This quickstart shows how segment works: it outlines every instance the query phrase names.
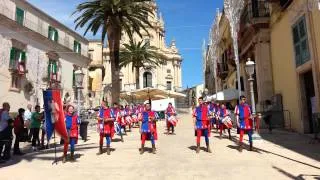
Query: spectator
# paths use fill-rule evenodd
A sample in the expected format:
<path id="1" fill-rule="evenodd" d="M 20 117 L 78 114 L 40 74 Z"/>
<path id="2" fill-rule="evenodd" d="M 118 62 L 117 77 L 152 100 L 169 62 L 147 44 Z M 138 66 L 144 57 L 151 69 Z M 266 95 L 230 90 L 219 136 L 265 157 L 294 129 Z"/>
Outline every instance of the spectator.
<path id="1" fill-rule="evenodd" d="M 42 118 L 41 117 L 40 111 L 40 107 L 41 106 L 37 105 L 35 107 L 35 112 L 32 113 L 31 120 L 31 125 L 32 139 L 32 148 L 35 152 L 36 151 L 38 146 L 40 145 L 39 134 Z"/>
<path id="2" fill-rule="evenodd" d="M 0 155 L 1 163 L 2 163 L 10 159 L 11 158 L 11 154 L 10 154 L 13 136 L 12 135 L 13 122 L 10 116 L 9 115 L 10 107 L 9 103 L 5 102 L 4 104 L 3 102 L 3 107 L 0 111 L 0 118 L 1 116 L 0 123 Z M 1 156 L 3 148 L 4 147 L 3 155 Z"/>
<path id="3" fill-rule="evenodd" d="M 272 133 L 272 125 L 271 121 L 272 115 L 272 104 L 270 100 L 266 100 L 265 103 L 266 107 L 265 112 L 263 118 L 266 124 L 268 125 L 269 133 Z"/>
<path id="4" fill-rule="evenodd" d="M 32 105 L 30 104 L 28 104 L 27 107 L 27 109 L 24 114 L 25 126 L 28 130 L 28 142 L 31 142 L 32 132 L 30 131 L 30 127 L 32 112 L 31 113 L 32 109 Z"/>
<path id="5" fill-rule="evenodd" d="M 16 136 L 14 146 L 14 155 L 23 155 L 23 154 L 20 150 L 19 146 L 20 140 L 21 142 L 23 137 L 24 123 L 24 117 L 25 109 L 21 108 L 18 110 L 18 114 L 14 121 L 14 132 Z"/>

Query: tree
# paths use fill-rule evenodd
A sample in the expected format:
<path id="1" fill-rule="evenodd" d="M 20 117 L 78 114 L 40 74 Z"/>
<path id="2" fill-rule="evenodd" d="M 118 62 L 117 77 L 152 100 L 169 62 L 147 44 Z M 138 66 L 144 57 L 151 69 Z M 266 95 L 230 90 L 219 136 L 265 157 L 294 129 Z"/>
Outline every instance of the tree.
<path id="1" fill-rule="evenodd" d="M 140 84 L 139 78 L 140 76 L 140 68 L 145 68 L 145 69 L 149 67 L 159 66 L 164 63 L 163 62 L 160 58 L 159 54 L 156 52 L 157 48 L 153 46 L 152 46 L 148 43 L 141 41 L 137 42 L 131 39 L 129 43 L 130 44 L 123 44 L 125 48 L 120 51 L 120 68 L 125 67 L 129 65 L 130 63 L 132 66 L 132 71 L 136 70 L 135 71 L 136 83 L 136 89 L 140 88 L 139 84 Z"/>
<path id="2" fill-rule="evenodd" d="M 148 33 L 147 28 L 152 27 L 151 23 L 148 20 L 148 15 L 154 15 L 152 8 L 149 3 L 154 0 L 89 0 L 91 1 L 84 2 L 78 5 L 75 12 L 72 14 L 79 14 L 75 21 L 76 25 L 76 29 L 85 27 L 84 35 L 86 35 L 89 30 L 95 35 L 100 31 L 103 45 L 107 36 L 108 45 L 110 50 L 111 71 L 112 87 L 112 102 L 119 102 L 120 92 L 119 74 L 120 72 L 120 62 L 119 58 L 120 44 L 121 37 L 123 32 L 127 33 L 129 37 L 132 37 L 133 33 L 137 33 L 141 38 L 142 36 L 141 32 L 144 31 Z"/>

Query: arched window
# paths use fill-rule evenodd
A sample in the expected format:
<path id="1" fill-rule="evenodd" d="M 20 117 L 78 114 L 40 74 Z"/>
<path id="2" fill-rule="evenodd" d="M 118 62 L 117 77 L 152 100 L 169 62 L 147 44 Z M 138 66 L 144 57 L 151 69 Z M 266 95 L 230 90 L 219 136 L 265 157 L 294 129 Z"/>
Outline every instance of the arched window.
<path id="1" fill-rule="evenodd" d="M 143 75 L 143 86 L 144 88 L 148 87 L 152 87 L 152 73 L 148 72 L 145 72 Z"/>

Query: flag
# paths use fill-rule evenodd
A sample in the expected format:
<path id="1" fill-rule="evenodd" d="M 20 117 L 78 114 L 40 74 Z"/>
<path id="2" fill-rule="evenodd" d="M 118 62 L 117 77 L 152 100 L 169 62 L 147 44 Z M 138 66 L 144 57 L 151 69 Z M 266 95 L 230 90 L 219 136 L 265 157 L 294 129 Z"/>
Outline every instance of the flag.
<path id="1" fill-rule="evenodd" d="M 62 138 L 67 139 L 67 137 L 68 137 L 65 123 L 65 119 L 60 92 L 59 90 L 45 90 L 47 91 L 43 91 L 44 104 L 45 108 L 45 117 L 47 138 L 50 139 L 52 136 L 54 129 Z"/>

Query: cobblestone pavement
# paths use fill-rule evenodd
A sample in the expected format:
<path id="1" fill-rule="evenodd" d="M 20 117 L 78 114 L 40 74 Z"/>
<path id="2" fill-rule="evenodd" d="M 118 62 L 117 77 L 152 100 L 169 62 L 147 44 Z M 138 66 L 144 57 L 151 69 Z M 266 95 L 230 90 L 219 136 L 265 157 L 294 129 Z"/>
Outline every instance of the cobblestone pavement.
<path id="1" fill-rule="evenodd" d="M 209 154 L 202 150 L 199 155 L 194 152 L 195 142 L 194 132 L 192 126 L 192 120 L 190 115 L 181 115 L 179 123 L 176 129 L 176 135 L 164 135 L 165 126 L 164 122 L 159 122 L 158 127 L 159 139 L 156 143 L 157 149 L 157 155 L 147 152 L 141 156 L 138 151 L 140 145 L 138 128 L 134 130 L 124 137 L 124 143 L 120 142 L 117 136 L 111 147 L 115 149 L 109 157 L 106 153 L 97 156 L 98 148 L 98 135 L 92 128 L 89 132 L 89 139 L 86 143 L 79 139 L 79 143 L 76 147 L 76 162 L 68 162 L 62 165 L 60 157 L 57 165 L 52 165 L 54 158 L 54 149 L 49 150 L 29 153 L 21 157 L 15 157 L 10 162 L 0 165 L 0 180 L 25 180 L 34 179 L 49 180 L 53 179 L 66 180 L 79 180 L 83 179 L 87 180 L 116 179 L 150 179 L 154 180 L 161 179 L 251 179 L 320 179 L 320 143 L 311 144 L 309 137 L 302 135 L 281 131 L 276 131 L 272 134 L 262 133 L 263 140 L 254 141 L 255 151 L 251 152 L 244 150 L 241 154 L 237 149 L 236 143 L 238 139 L 237 134 L 233 131 L 233 139 L 230 140 L 225 137 L 219 140 L 218 134 L 214 131 L 211 135 L 210 141 L 213 153 Z M 58 149 L 58 156 L 61 157 L 62 153 L 61 146 Z M 151 147 L 150 142 L 146 142 L 146 147 Z M 201 144 L 204 145 L 204 139 Z"/>

